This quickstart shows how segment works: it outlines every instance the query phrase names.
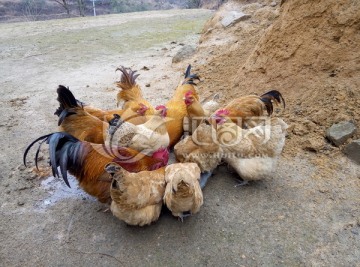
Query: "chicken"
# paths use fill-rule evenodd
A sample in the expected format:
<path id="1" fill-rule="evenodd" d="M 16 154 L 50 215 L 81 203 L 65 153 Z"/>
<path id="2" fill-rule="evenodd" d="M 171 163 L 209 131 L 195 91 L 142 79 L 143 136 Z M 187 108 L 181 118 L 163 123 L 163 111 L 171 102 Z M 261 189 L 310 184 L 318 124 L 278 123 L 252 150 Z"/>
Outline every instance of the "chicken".
<path id="1" fill-rule="evenodd" d="M 59 122 L 60 130 L 68 133 L 81 140 L 96 143 L 104 143 L 106 138 L 110 120 L 113 119 L 114 115 L 119 116 L 124 120 L 134 123 L 143 123 L 146 119 L 145 115 L 148 108 L 144 105 L 140 103 L 137 106 L 135 105 L 126 110 L 112 114 L 109 113 L 112 111 L 104 111 L 105 120 L 102 120 L 92 115 L 85 110 L 89 110 L 80 101 L 76 100 L 74 96 L 70 90 L 64 86 L 60 85 L 57 90 L 58 96 L 58 100 L 60 104 L 59 108 L 56 110 L 55 114 L 59 116 Z"/>
<path id="2" fill-rule="evenodd" d="M 169 145 L 170 140 L 166 125 L 165 119 L 167 115 L 167 111 L 166 107 L 161 105 L 156 107 L 156 112 L 146 123 L 136 126 L 136 132 L 134 136 L 129 143 L 129 147 L 137 150 L 147 155 L 151 155 L 156 151 L 160 149 L 166 149 Z"/>
<path id="3" fill-rule="evenodd" d="M 216 111 L 215 114 L 219 112 L 228 112 L 227 116 L 231 118 L 235 123 L 242 122 L 242 128 L 254 126 L 248 124 L 255 121 L 253 117 L 259 117 L 265 115 L 265 111 L 267 111 L 267 115 L 271 115 L 273 112 L 273 101 L 277 104 L 282 103 L 285 109 L 285 101 L 282 96 L 281 93 L 275 90 L 272 90 L 260 96 L 254 95 L 250 95 L 234 99 L 228 104 L 223 108 Z"/>
<path id="4" fill-rule="evenodd" d="M 80 101 L 76 100 L 74 96 L 70 90 L 64 86 L 60 85 L 57 90 L 58 96 L 57 100 L 58 100 L 60 104 L 59 108 L 55 111 L 55 115 L 59 116 L 58 126 L 60 126 L 60 131 L 63 131 L 81 140 L 99 144 L 104 143 L 107 132 L 106 131 L 108 127 L 108 123 L 105 122 L 90 114 L 84 110 L 83 105 Z"/>
<path id="5" fill-rule="evenodd" d="M 120 119 L 119 118 L 115 126 L 110 126 L 109 131 L 109 137 L 106 143 L 109 144 L 115 144 L 120 146 L 124 146 L 132 148 L 145 154 L 151 156 L 153 153 L 166 150 L 169 145 L 169 137 L 165 123 L 166 111 L 166 106 L 157 106 L 154 115 L 151 115 L 147 122 L 143 124 L 139 125 L 134 125 L 130 123 L 125 122 Z"/>
<path id="6" fill-rule="evenodd" d="M 140 86 L 136 82 L 136 78 L 140 75 L 135 73 L 138 71 L 132 71 L 130 68 L 128 72 L 125 67 L 121 66 L 121 67 L 117 68 L 122 74 L 119 82 L 117 82 L 117 86 L 121 89 L 120 90 L 117 95 L 117 107 L 121 103 L 119 102 L 124 101 L 122 108 L 123 110 L 130 109 L 134 109 L 140 102 L 147 107 L 146 115 L 151 115 L 154 113 L 154 109 L 150 103 L 143 97 L 142 92 Z"/>
<path id="7" fill-rule="evenodd" d="M 235 170 L 244 181 L 241 185 L 245 184 L 251 180 L 258 180 L 269 177 L 275 172 L 277 160 L 282 151 L 285 143 L 285 138 L 287 125 L 281 118 L 267 118 L 263 123 L 249 129 L 243 129 L 234 123 L 229 118 L 226 122 L 220 121 L 218 124 L 218 128 L 216 129 L 218 141 L 221 147 L 224 161 L 234 168 Z"/>
<path id="8" fill-rule="evenodd" d="M 146 120 L 145 114 L 149 108 L 143 104 L 142 103 L 138 103 L 138 105 L 134 105 L 129 108 L 124 110 L 120 109 L 104 110 L 90 106 L 85 105 L 83 107 L 85 111 L 103 121 L 108 122 L 113 119 L 113 116 L 116 115 L 120 116 L 124 121 L 126 121 L 130 122 L 134 124 L 140 124 L 145 122 Z"/>
<path id="9" fill-rule="evenodd" d="M 174 148 L 174 152 L 176 157 L 179 162 L 189 162 L 196 163 L 199 167 L 201 171 L 201 177 L 200 182 L 201 188 L 204 188 L 206 184 L 208 179 L 211 175 L 214 169 L 221 163 L 222 155 L 221 147 L 217 141 L 216 132 L 212 125 L 211 125 L 207 119 L 205 119 L 194 132 L 193 135 L 186 137 L 177 143 Z"/>
<path id="10" fill-rule="evenodd" d="M 184 101 L 185 94 L 190 91 L 193 93 L 194 99 L 199 100 L 199 98 L 197 94 L 195 80 L 199 80 L 199 77 L 195 74 L 191 74 L 191 65 L 189 65 L 185 73 L 185 77 L 183 81 L 179 85 L 176 89 L 174 95 L 165 105 L 167 109 L 167 116 L 169 119 L 166 123 L 166 125 L 170 140 L 170 147 L 174 146 L 180 139 L 183 133 L 183 121 L 185 116 L 187 116 L 187 110 L 186 105 Z"/>
<path id="11" fill-rule="evenodd" d="M 203 100 L 201 102 L 203 108 L 205 112 L 205 116 L 207 116 L 207 117 L 214 113 L 218 108 L 219 110 L 220 105 L 218 101 L 219 101 L 220 95 L 219 93 L 214 93 L 207 97 Z"/>
<path id="12" fill-rule="evenodd" d="M 112 200 L 110 208 L 113 214 L 118 218 L 128 224 L 142 226 L 150 224 L 153 222 L 157 221 L 160 215 L 165 188 L 165 167 L 152 171 L 144 171 L 136 173 L 130 173 L 116 163 L 112 162 L 105 166 L 106 171 L 112 176 L 112 180 L 110 192 Z"/>
<path id="13" fill-rule="evenodd" d="M 182 222 L 184 217 L 197 213 L 200 209 L 203 203 L 203 196 L 202 191 L 199 184 L 200 176 L 200 168 L 194 163 L 177 163 L 169 165 L 165 169 L 165 179 L 166 185 L 164 197 L 164 202 L 174 216 L 179 217 Z"/>
<path id="14" fill-rule="evenodd" d="M 189 91 L 185 93 L 184 101 L 186 106 L 187 112 L 187 116 L 184 117 L 184 132 L 192 134 L 194 130 L 198 127 L 205 117 L 209 117 L 220 105 L 215 101 L 219 98 L 219 94 L 214 94 L 208 97 L 200 103 L 194 96 L 193 91 Z"/>
<path id="15" fill-rule="evenodd" d="M 59 173 L 57 167 L 59 166 L 64 182 L 70 187 L 67 177 L 67 171 L 77 179 L 81 188 L 90 195 L 97 197 L 100 202 L 109 202 L 110 198 L 110 185 L 108 179 L 108 175 L 104 168 L 110 162 L 115 162 L 128 171 L 133 172 L 138 172 L 146 170 L 155 170 L 167 165 L 167 160 L 163 158 L 161 154 L 157 154 L 152 157 L 147 156 L 131 148 L 117 147 L 110 147 L 103 144 L 95 144 L 79 140 L 67 133 L 59 132 L 42 136 L 35 140 L 26 148 L 23 159 L 26 167 L 26 158 L 29 151 L 34 144 L 41 141 L 35 156 L 35 163 L 37 167 L 37 159 L 42 143 L 46 142 L 49 146 L 50 162 L 54 176 L 59 178 Z"/>
<path id="16" fill-rule="evenodd" d="M 200 103 L 194 96 L 192 91 L 189 91 L 185 93 L 184 101 L 186 106 L 187 114 L 184 118 L 183 121 L 183 128 L 185 135 L 190 134 L 192 134 L 194 131 L 200 124 L 205 117 L 205 111 Z"/>

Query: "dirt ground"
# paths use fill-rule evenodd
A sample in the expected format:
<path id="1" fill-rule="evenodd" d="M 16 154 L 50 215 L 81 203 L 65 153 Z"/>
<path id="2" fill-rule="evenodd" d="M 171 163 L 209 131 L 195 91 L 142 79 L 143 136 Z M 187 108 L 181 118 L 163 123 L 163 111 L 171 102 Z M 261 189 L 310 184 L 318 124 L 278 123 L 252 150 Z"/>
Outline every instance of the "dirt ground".
<path id="1" fill-rule="evenodd" d="M 204 80 L 200 87 L 203 95 L 222 88 L 211 77 L 212 58 L 216 56 L 216 47 L 231 41 L 231 36 L 225 36 L 203 41 L 197 55 L 191 59 L 172 65 L 172 58 L 183 44 L 197 44 L 204 24 L 214 13 L 206 10 L 178 10 L 106 16 L 102 17 L 15 24 L 0 24 L 0 41 L 1 121 L 0 125 L 1 137 L 0 216 L 0 261 L 2 266 L 219 266 L 360 266 L 360 168 L 340 153 L 329 155 L 301 150 L 286 149 L 278 164 L 278 170 L 273 178 L 242 187 L 234 187 L 238 178 L 223 166 L 217 169 L 204 190 L 204 205 L 199 214 L 186 219 L 183 223 L 164 212 L 157 223 L 147 227 L 129 227 L 104 210 L 105 206 L 83 193 L 76 185 L 76 181 L 70 180 L 72 188 L 67 188 L 62 181 L 48 175 L 46 150 L 40 154 L 43 173 L 35 173 L 33 161 L 27 169 L 22 165 L 22 155 L 27 145 L 37 137 L 57 130 L 57 117 L 52 114 L 58 106 L 55 90 L 60 83 L 69 86 L 77 98 L 85 102 L 105 109 L 115 107 L 116 88 L 114 83 L 120 76 L 114 71 L 120 64 L 140 71 L 138 81 L 150 101 L 154 104 L 165 103 L 177 85 L 187 64 L 191 63 Z M 248 33 L 253 43 L 244 46 L 244 53 L 253 45 L 276 16 Z M 278 12 L 275 6 L 272 11 L 262 6 L 271 14 Z M 225 101 L 231 96 L 224 93 L 221 100 Z"/>

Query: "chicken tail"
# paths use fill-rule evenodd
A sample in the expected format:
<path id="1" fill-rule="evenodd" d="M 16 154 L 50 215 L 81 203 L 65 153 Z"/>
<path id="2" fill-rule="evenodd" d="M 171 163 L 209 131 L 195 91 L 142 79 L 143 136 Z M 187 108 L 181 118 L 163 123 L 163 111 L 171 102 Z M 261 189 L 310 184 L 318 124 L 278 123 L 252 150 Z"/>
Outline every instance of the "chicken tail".
<path id="1" fill-rule="evenodd" d="M 264 103 L 268 113 L 268 115 L 271 115 L 273 112 L 273 102 L 277 103 L 275 104 L 281 104 L 282 102 L 284 109 L 285 107 L 285 101 L 280 92 L 276 90 L 272 90 L 260 96 L 260 100 Z"/>
<path id="2" fill-rule="evenodd" d="M 67 186 L 70 187 L 70 185 L 67 176 L 67 170 L 81 170 L 85 156 L 87 153 L 87 146 L 83 145 L 85 144 L 76 138 L 64 132 L 55 132 L 57 133 L 48 134 L 40 137 L 33 141 L 26 149 L 23 156 L 23 162 L 26 167 L 26 158 L 29 151 L 34 144 L 40 141 L 38 148 L 35 155 L 35 163 L 37 168 L 38 156 L 39 152 L 42 145 L 45 141 L 49 145 L 50 163 L 52 171 L 54 177 L 60 177 L 59 172 L 57 167 L 60 167 L 60 171 L 63 179 Z"/>
<path id="3" fill-rule="evenodd" d="M 196 80 L 200 81 L 200 77 L 196 74 L 191 74 L 191 65 L 189 64 L 186 70 L 184 75 L 184 79 L 182 83 L 182 85 L 187 84 L 196 85 L 198 84 L 194 81 Z"/>
<path id="4" fill-rule="evenodd" d="M 140 87 L 139 87 L 136 82 L 136 78 L 140 75 L 135 73 L 138 71 L 134 71 L 130 69 L 128 69 L 123 66 L 120 67 L 115 70 L 121 72 L 121 77 L 119 82 L 117 82 L 117 86 L 121 89 L 117 96 L 118 98 L 118 102 L 120 102 L 120 100 L 129 101 L 135 101 L 139 99 L 142 99 L 142 93 Z"/>
<path id="5" fill-rule="evenodd" d="M 58 96 L 57 100 L 58 100 L 60 105 L 59 106 L 56 110 L 54 114 L 58 116 L 59 117 L 58 126 L 60 126 L 65 118 L 73 114 L 76 114 L 75 109 L 78 108 L 82 109 L 84 105 L 82 102 L 77 100 L 72 93 L 68 88 L 62 85 L 59 85 L 57 92 Z"/>

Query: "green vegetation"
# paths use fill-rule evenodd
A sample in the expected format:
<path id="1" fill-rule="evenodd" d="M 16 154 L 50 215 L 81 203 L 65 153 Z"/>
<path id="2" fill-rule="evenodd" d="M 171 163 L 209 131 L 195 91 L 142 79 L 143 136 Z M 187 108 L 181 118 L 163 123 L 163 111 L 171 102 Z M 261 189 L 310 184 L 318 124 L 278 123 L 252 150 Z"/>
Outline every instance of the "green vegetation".
<path id="1" fill-rule="evenodd" d="M 42 64 L 50 64 L 62 66 L 67 68 L 80 66 L 97 60 L 117 57 L 119 55 L 130 54 L 134 51 L 143 51 L 172 41 L 183 42 L 189 34 L 200 32 L 205 22 L 212 13 L 208 10 L 189 10 L 185 13 L 174 10 L 155 12 L 151 11 L 147 12 L 80 18 L 22 23 L 15 23 L 9 27 L 5 24 L 0 24 L 0 31 L 4 33 L 0 38 L 0 57 L 18 60 L 40 58 Z"/>

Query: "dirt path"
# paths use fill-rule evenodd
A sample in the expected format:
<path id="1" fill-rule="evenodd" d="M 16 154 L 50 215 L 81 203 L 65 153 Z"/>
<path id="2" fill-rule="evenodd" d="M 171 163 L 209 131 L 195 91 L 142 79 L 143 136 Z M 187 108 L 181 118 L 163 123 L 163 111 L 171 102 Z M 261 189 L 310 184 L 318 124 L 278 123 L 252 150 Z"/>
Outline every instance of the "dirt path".
<path id="1" fill-rule="evenodd" d="M 359 178 L 360 168 L 341 156 L 334 159 L 323 157 L 317 158 L 309 152 L 294 158 L 285 156 L 279 161 L 279 168 L 274 178 L 236 189 L 236 176 L 229 173 L 225 167 L 219 168 L 204 191 L 205 203 L 200 213 L 180 223 L 169 214 L 163 214 L 156 224 L 142 228 L 126 226 L 109 213 L 101 212 L 105 207 L 80 191 L 72 180 L 73 189 L 69 189 L 60 181 L 46 175 L 41 179 L 29 169 L 22 166 L 22 153 L 29 142 L 39 136 L 56 130 L 56 117 L 52 114 L 57 106 L 55 89 L 59 83 L 70 86 L 77 97 L 83 101 L 104 108 L 114 107 L 116 91 L 114 84 L 120 74 L 113 72 L 117 66 L 124 65 L 139 70 L 139 81 L 151 102 L 155 104 L 164 102 L 178 83 L 183 70 L 189 62 L 185 61 L 176 65 L 171 64 L 172 57 L 181 47 L 180 43 L 193 44 L 197 42 L 203 23 L 212 14 L 208 11 L 175 11 L 109 16 L 104 17 L 40 22 L 28 24 L 0 24 L 0 44 L 1 118 L 0 129 L 1 133 L 0 228 L 0 261 L 3 266 L 217 266 L 357 266 L 360 259 L 360 182 Z M 39 164 L 46 166 L 45 159 Z M 150 70 L 141 70 L 146 65 Z M 334 166 L 327 169 L 321 166 Z"/>

